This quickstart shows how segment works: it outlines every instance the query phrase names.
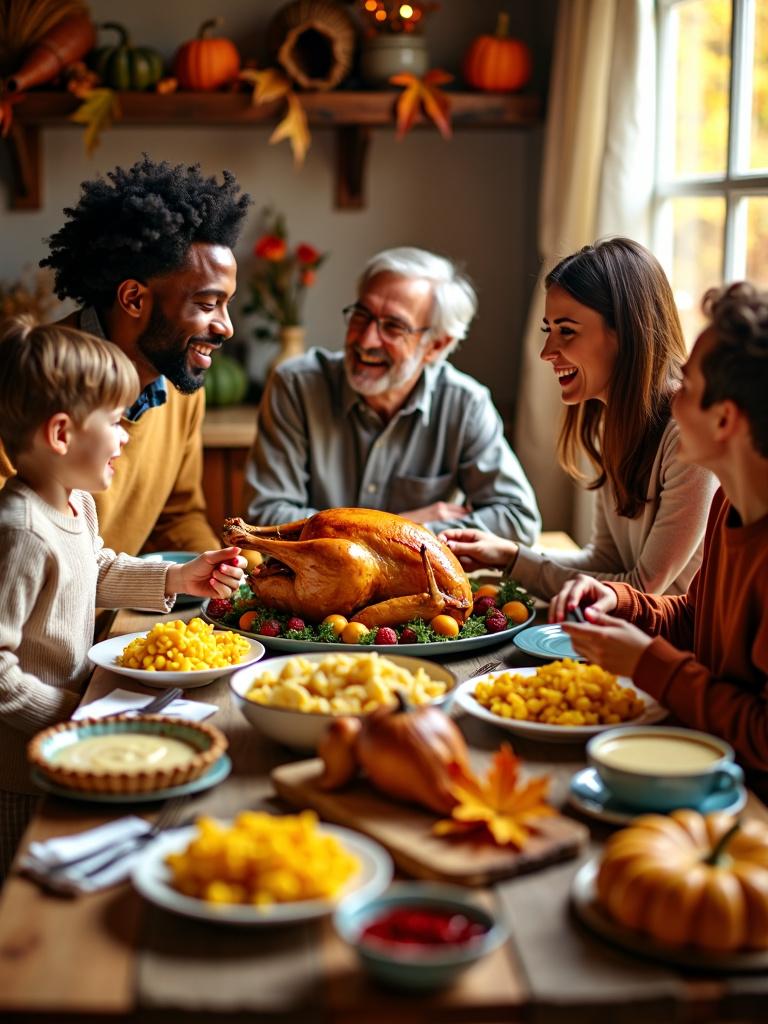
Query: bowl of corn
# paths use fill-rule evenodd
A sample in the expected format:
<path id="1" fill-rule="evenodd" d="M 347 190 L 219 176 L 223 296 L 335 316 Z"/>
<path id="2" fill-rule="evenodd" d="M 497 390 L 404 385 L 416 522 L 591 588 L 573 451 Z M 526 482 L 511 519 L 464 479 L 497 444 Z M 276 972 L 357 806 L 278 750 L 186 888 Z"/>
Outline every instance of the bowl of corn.
<path id="1" fill-rule="evenodd" d="M 94 645 L 87 654 L 91 662 L 112 672 L 133 678 L 149 686 L 164 688 L 177 686 L 187 689 L 204 685 L 221 676 L 257 662 L 265 654 L 265 648 L 260 642 L 230 631 L 217 630 L 196 616 L 188 622 L 173 620 L 156 623 L 148 632 L 139 632 L 113 637 Z"/>
<path id="2" fill-rule="evenodd" d="M 230 686 L 245 717 L 265 735 L 287 746 L 300 750 L 313 750 L 334 717 L 366 715 L 383 705 L 396 705 L 395 691 L 400 690 L 409 702 L 416 706 L 447 703 L 456 685 L 455 675 L 446 668 L 432 661 L 402 655 L 384 655 L 372 651 L 361 653 L 315 653 L 269 658 L 262 663 L 237 670 L 230 680 Z"/>

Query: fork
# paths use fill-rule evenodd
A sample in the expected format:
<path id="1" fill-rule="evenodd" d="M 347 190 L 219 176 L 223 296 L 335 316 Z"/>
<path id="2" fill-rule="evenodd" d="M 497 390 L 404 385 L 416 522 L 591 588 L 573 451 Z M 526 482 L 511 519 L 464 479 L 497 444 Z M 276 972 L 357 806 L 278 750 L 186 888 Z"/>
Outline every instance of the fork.
<path id="1" fill-rule="evenodd" d="M 485 663 L 474 671 L 472 675 L 478 676 L 483 675 L 495 669 L 503 668 L 505 664 L 500 660 L 496 660 Z"/>
<path id="2" fill-rule="evenodd" d="M 58 882 L 72 867 L 79 866 L 77 873 L 77 880 L 89 878 L 111 866 L 123 857 L 147 844 L 162 832 L 176 823 L 187 800 L 187 796 L 177 796 L 165 801 L 152 826 L 146 833 L 128 838 L 115 846 L 111 846 L 57 863 L 46 872 L 46 878 Z"/>
<path id="3" fill-rule="evenodd" d="M 164 692 L 146 704 L 139 707 L 126 710 L 122 714 L 131 716 L 149 714 L 155 713 L 163 709 L 178 698 L 183 696 L 183 689 L 178 687 L 174 687 L 164 691 Z"/>

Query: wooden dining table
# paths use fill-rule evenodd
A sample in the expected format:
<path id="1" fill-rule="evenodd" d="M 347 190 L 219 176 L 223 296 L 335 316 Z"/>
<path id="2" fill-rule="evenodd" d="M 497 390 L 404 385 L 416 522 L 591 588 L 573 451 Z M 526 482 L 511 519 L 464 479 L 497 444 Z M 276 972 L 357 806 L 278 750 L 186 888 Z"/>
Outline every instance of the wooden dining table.
<path id="1" fill-rule="evenodd" d="M 597 853 L 613 828 L 585 817 L 592 838 L 579 856 L 476 891 L 477 897 L 506 919 L 510 940 L 475 965 L 450 988 L 431 994 L 410 994 L 380 987 L 363 972 L 353 951 L 340 940 L 328 919 L 278 927 L 237 928 L 184 918 L 145 902 L 127 883 L 99 892 L 71 897 L 52 894 L 14 870 L 0 897 L 0 1019 L 29 1021 L 194 1022 L 282 1021 L 375 1024 L 419 1022 L 584 1021 L 743 1021 L 764 1019 L 768 1003 L 767 973 L 725 973 L 676 967 L 625 952 L 587 930 L 573 915 L 568 897 L 578 865 Z M 245 719 L 232 696 L 226 677 L 188 692 L 185 696 L 219 705 L 212 722 L 227 734 L 233 773 L 217 787 L 188 797 L 183 822 L 207 814 L 226 819 L 246 808 L 289 809 L 277 800 L 269 776 L 271 768 L 301 756 L 261 736 Z M 545 743 L 507 734 L 470 716 L 458 719 L 469 743 L 475 768 L 484 768 L 502 740 L 510 738 L 528 773 L 551 775 L 553 802 L 578 819 L 566 802 L 569 779 L 585 762 L 584 743 Z M 156 814 L 158 805 L 116 806 L 45 796 L 22 844 L 90 828 L 127 813 Z M 532 664 L 511 642 L 461 655 L 439 657 L 462 681 L 491 659 L 511 667 Z M 86 703 L 120 686 L 154 695 L 158 692 L 98 667 L 83 698 Z M 150 629 L 158 614 L 120 612 L 112 627 L 114 635 Z M 745 813 L 768 820 L 767 808 L 751 793 Z"/>

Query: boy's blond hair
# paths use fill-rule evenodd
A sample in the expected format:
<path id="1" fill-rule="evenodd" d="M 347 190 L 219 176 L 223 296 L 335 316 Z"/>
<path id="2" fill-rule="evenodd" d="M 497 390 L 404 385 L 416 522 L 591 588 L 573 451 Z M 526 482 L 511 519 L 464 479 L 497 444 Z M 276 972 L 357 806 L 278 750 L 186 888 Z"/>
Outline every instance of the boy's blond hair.
<path id="1" fill-rule="evenodd" d="M 81 426 L 90 413 L 101 408 L 116 408 L 130 404 L 140 391 L 138 374 L 132 362 L 116 345 L 81 331 L 57 324 L 39 325 L 30 316 L 20 316 L 0 321 L 0 438 L 12 461 L 30 446 L 35 431 L 53 415 L 60 412 L 68 414 L 77 426 Z"/>

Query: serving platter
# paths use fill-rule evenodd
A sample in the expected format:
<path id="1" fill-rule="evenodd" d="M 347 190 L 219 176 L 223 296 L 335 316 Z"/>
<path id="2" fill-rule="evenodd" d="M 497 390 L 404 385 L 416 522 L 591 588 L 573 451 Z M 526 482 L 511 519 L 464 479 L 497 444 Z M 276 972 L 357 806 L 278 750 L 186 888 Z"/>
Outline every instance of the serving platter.
<path id="1" fill-rule="evenodd" d="M 180 687 L 186 690 L 206 685 L 215 679 L 254 663 L 264 656 L 265 648 L 253 635 L 242 634 L 248 638 L 250 649 L 237 664 L 217 668 L 187 671 L 150 671 L 118 665 L 116 659 L 121 655 L 128 644 L 135 639 L 145 637 L 150 630 L 146 629 L 139 632 L 112 637 L 93 646 L 88 652 L 89 661 L 116 674 L 126 676 L 151 687 L 163 689 Z"/>
<path id="2" fill-rule="evenodd" d="M 148 845 L 134 869 L 132 879 L 135 888 L 149 901 L 162 908 L 184 916 L 214 923 L 259 927 L 302 922 L 331 914 L 342 898 L 354 893 L 361 897 L 374 898 L 385 890 L 392 878 L 393 866 L 389 854 L 376 842 L 347 828 L 321 823 L 317 827 L 321 834 L 334 836 L 359 862 L 359 869 L 334 900 L 318 899 L 275 904 L 266 907 L 238 904 L 216 904 L 182 894 L 171 885 L 171 872 L 165 861 L 167 855 L 184 850 L 199 830 L 194 825 L 162 833 Z"/>
<path id="3" fill-rule="evenodd" d="M 755 972 L 768 970 L 768 950 L 736 952 L 711 952 L 688 947 L 674 947 L 661 944 L 645 934 L 631 930 L 615 921 L 602 907 L 597 899 L 596 880 L 600 860 L 596 857 L 583 864 L 575 876 L 571 888 L 571 902 L 576 915 L 583 924 L 602 939 L 631 953 L 662 962 L 704 971 L 729 972 Z"/>
<path id="4" fill-rule="evenodd" d="M 534 676 L 539 669 L 530 667 L 498 670 L 473 677 L 467 680 L 456 689 L 452 707 L 465 712 L 483 721 L 521 736 L 542 741 L 563 743 L 584 741 L 601 732 L 623 726 L 647 725 L 663 720 L 668 712 L 652 697 L 636 687 L 628 677 L 618 676 L 618 684 L 634 691 L 646 705 L 640 716 L 622 722 L 602 725 L 569 726 L 532 722 L 500 716 L 486 708 L 475 699 L 474 690 L 478 682 L 491 680 L 506 673 L 524 676 Z"/>
<path id="5" fill-rule="evenodd" d="M 412 655 L 418 657 L 441 656 L 453 654 L 459 656 L 474 650 L 498 645 L 510 640 L 519 632 L 529 626 L 536 612 L 531 611 L 527 620 L 500 632 L 467 638 L 424 643 L 388 645 L 364 644 L 353 644 L 299 640 L 295 640 L 281 637 L 269 637 L 240 629 L 234 626 L 227 625 L 207 615 L 208 600 L 202 603 L 201 618 L 219 628 L 229 629 L 246 637 L 256 639 L 270 650 L 287 654 L 308 653 L 368 651 L 374 650 L 380 653 L 392 653 Z"/>

